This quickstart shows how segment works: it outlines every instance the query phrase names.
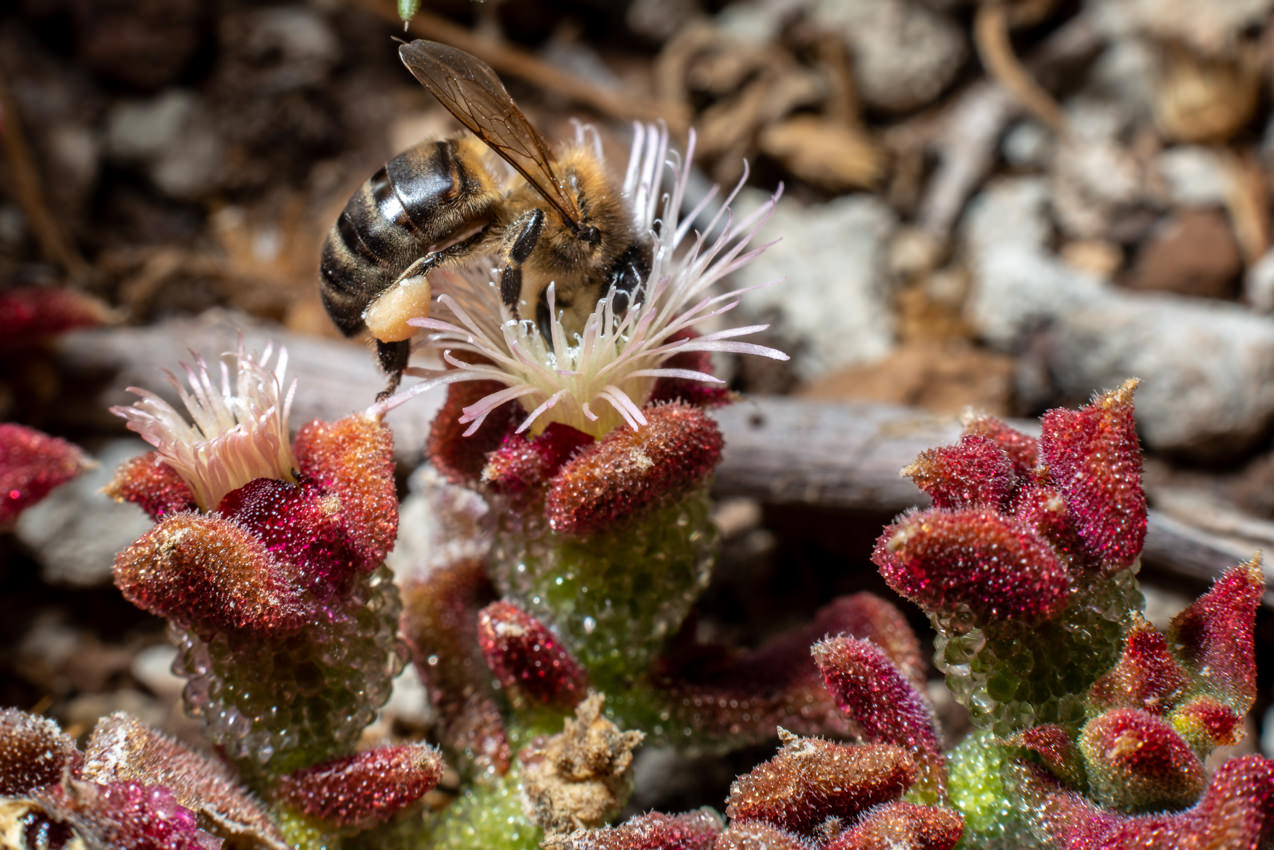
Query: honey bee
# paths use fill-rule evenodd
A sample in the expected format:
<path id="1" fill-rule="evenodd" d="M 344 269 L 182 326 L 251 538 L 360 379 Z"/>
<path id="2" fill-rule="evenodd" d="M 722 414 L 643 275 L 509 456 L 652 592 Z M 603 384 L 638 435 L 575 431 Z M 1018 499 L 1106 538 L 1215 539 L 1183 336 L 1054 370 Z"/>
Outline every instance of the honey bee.
<path id="1" fill-rule="evenodd" d="M 468 53 L 441 43 L 419 40 L 399 46 L 400 58 L 421 84 L 473 134 L 420 143 L 389 160 L 352 197 L 325 239 L 320 270 L 320 291 L 326 311 L 347 336 L 368 328 L 376 342 L 378 360 L 390 381 L 381 398 L 396 389 L 410 353 L 408 318 L 428 315 L 431 270 L 486 254 L 498 258 L 500 299 L 515 317 L 537 323 L 547 338 L 554 318 L 569 332 L 579 332 L 601 298 L 614 291 L 616 309 L 623 309 L 651 270 L 652 250 L 649 234 L 638 233 L 622 195 L 591 147 L 578 144 L 556 155 L 515 104 L 492 68 Z M 488 166 L 488 150 L 514 169 L 508 178 L 498 177 Z M 543 294 L 553 282 L 558 316 L 551 316 Z"/>

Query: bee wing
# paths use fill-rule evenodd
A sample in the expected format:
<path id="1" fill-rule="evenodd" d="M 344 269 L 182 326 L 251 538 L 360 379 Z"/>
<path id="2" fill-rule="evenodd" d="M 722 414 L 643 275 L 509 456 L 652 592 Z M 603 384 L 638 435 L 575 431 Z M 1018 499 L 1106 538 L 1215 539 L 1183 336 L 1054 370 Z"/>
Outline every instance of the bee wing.
<path id="1" fill-rule="evenodd" d="M 492 68 L 468 53 L 445 44 L 423 40 L 417 40 L 399 47 L 400 58 L 420 83 L 434 95 L 450 113 L 528 180 L 531 184 L 562 216 L 571 226 L 578 226 L 581 215 L 575 200 L 563 188 L 554 171 L 547 144 L 516 105 Z"/>

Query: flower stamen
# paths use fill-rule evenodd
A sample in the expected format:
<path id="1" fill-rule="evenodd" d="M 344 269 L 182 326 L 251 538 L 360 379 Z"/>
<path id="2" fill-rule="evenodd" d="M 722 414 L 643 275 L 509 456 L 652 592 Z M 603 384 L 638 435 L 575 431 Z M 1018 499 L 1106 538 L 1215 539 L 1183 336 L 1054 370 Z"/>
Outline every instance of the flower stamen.
<path id="1" fill-rule="evenodd" d="M 180 474 L 192 490 L 199 508 L 213 511 L 226 494 L 260 477 L 294 481 L 295 464 L 288 429 L 288 418 L 295 391 L 295 380 L 283 390 L 287 360 L 286 350 L 280 346 L 273 368 L 268 365 L 275 349 L 269 344 L 258 358 L 246 353 L 241 341 L 236 351 L 223 354 L 219 362 L 220 386 L 214 383 L 208 364 L 196 354 L 194 365 L 183 364 L 188 390 L 173 373 L 165 371 L 185 409 L 185 415 L 153 392 L 135 387 L 126 388 L 141 398 L 129 406 L 112 406 L 111 412 L 127 420 L 127 426 L 154 447 L 162 460 Z"/>

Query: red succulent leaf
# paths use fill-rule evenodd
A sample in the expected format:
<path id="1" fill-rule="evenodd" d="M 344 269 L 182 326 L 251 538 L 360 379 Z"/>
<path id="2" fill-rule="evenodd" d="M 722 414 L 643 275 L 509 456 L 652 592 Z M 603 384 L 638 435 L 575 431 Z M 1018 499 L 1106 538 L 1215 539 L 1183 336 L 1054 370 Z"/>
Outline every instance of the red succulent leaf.
<path id="1" fill-rule="evenodd" d="M 546 510 L 551 527 L 559 533 L 582 535 L 600 531 L 687 491 L 702 482 L 716 467 L 724 441 L 716 424 L 702 410 L 679 402 L 645 407 L 647 423 L 637 430 L 618 428 L 568 461 L 553 480 L 547 499 Z"/>
<path id="2" fill-rule="evenodd" d="M 1042 419 L 1041 453 L 1049 482 L 1063 494 L 1086 552 L 1108 571 L 1125 568 L 1136 562 L 1144 543 L 1148 511 L 1141 482 L 1141 451 L 1135 428 L 1132 396 L 1138 381 L 1130 380 L 1118 389 L 1096 397 L 1090 405 L 1077 411 L 1058 408 L 1047 412 Z"/>
<path id="3" fill-rule="evenodd" d="M 172 791 L 162 786 L 125 782 L 101 784 L 69 778 L 61 786 L 36 794 L 35 799 L 49 814 L 70 825 L 94 847 L 108 847 L 114 850 L 220 850 L 224 845 L 223 841 L 199 828 L 195 814 L 178 803 Z"/>
<path id="4" fill-rule="evenodd" d="M 872 556 L 889 587 L 927 610 L 951 613 L 967 611 L 977 623 L 1001 618 L 1032 622 L 1052 618 L 1062 611 L 1071 593 L 1070 575 L 1057 553 L 1038 533 L 1011 518 L 986 509 L 934 510 L 908 514 L 884 530 Z"/>
<path id="5" fill-rule="evenodd" d="M 80 761 L 80 754 L 73 739 L 63 733 L 55 721 L 14 709 L 0 709 L 0 797 L 22 797 L 37 789 L 59 783 L 65 769 L 76 767 Z"/>
<path id="6" fill-rule="evenodd" d="M 1056 725 L 1047 724 L 1022 731 L 1011 738 L 1010 743 L 1021 748 L 1034 755 L 1050 773 L 1071 787 L 1083 787 L 1087 782 L 1082 753 L 1068 730 Z"/>
<path id="7" fill-rule="evenodd" d="M 722 828 L 721 818 L 708 808 L 678 815 L 670 815 L 654 812 L 634 817 L 617 826 L 599 829 L 583 830 L 567 835 L 557 835 L 547 838 L 543 844 L 546 850 L 714 850 L 714 843 Z"/>
<path id="8" fill-rule="evenodd" d="M 561 423 L 551 423 L 536 438 L 517 433 L 508 434 L 498 449 L 487 455 L 486 464 L 482 471 L 482 480 L 495 492 L 515 497 L 524 497 L 540 491 L 568 459 L 580 449 L 594 442 L 592 437 L 576 429 Z"/>
<path id="9" fill-rule="evenodd" d="M 358 570 L 365 568 L 364 558 L 348 535 L 340 513 L 340 498 L 325 493 L 307 480 L 298 484 L 272 479 L 260 478 L 226 494 L 218 507 L 218 513 L 230 519 L 260 541 L 277 564 L 286 568 L 293 582 L 308 589 L 321 599 L 341 596 L 347 591 Z"/>
<path id="10" fill-rule="evenodd" d="M 1186 806 L 1196 800 L 1204 785 L 1203 767 L 1187 744 L 1163 718 L 1139 709 L 1112 709 L 1088 721 L 1081 733 L 1078 744 L 1084 755 L 1091 794 L 1098 803 L 1124 811 L 1142 811 Z"/>
<path id="11" fill-rule="evenodd" d="M 819 611 L 812 625 L 818 636 L 841 634 L 871 641 L 883 650 L 887 657 L 915 688 L 923 693 L 926 686 L 927 660 L 922 654 L 920 641 L 902 613 L 893 603 L 871 593 L 863 592 L 839 597 Z"/>
<path id="12" fill-rule="evenodd" d="M 934 506 L 940 508 L 991 508 L 1004 511 L 1018 480 L 1012 461 L 1006 452 L 989 438 L 965 433 L 958 444 L 924 451 L 901 473 L 912 478 L 917 485 L 932 498 Z"/>
<path id="13" fill-rule="evenodd" d="M 1055 550 L 1064 555 L 1082 552 L 1082 544 L 1074 528 L 1068 507 L 1062 495 L 1054 488 L 1032 483 L 1018 489 L 1012 498 L 1009 513 L 1021 524 L 1031 529 L 1054 546 Z"/>
<path id="14" fill-rule="evenodd" d="M 334 508 L 359 558 L 355 565 L 364 571 L 374 571 L 394 545 L 398 530 L 398 503 L 394 472 L 392 431 L 381 421 L 369 416 L 353 415 L 332 423 L 312 421 L 301 428 L 292 446 L 303 478 L 315 484 L 328 496 L 334 496 L 338 501 Z"/>
<path id="15" fill-rule="evenodd" d="M 104 490 L 105 494 L 117 501 L 127 501 L 136 504 L 155 520 L 159 520 L 171 514 L 196 508 L 195 496 L 190 487 L 177 471 L 163 461 L 158 452 L 150 452 L 124 462 L 117 468 L 111 481 Z"/>
<path id="16" fill-rule="evenodd" d="M 73 289 L 31 286 L 12 289 L 0 292 L 0 349 L 9 350 L 23 349 L 53 336 L 78 327 L 90 327 L 100 325 L 109 318 L 109 309 L 98 300 Z"/>
<path id="17" fill-rule="evenodd" d="M 1001 448 L 1012 462 L 1014 471 L 1019 478 L 1026 479 L 1034 476 L 1034 472 L 1039 460 L 1040 445 L 1038 440 L 1011 427 L 996 417 L 988 415 L 975 415 L 965 422 L 964 434 L 981 437 L 989 440 Z"/>
<path id="18" fill-rule="evenodd" d="M 802 837 L 763 821 L 749 821 L 730 825 L 717 839 L 712 850 L 814 850 L 814 845 Z"/>
<path id="19" fill-rule="evenodd" d="M 505 689 L 524 695 L 532 701 L 568 709 L 572 708 L 584 697 L 588 683 L 588 675 L 552 631 L 545 625 L 513 604 L 498 600 L 485 608 L 478 614 L 478 639 L 488 666 Z"/>
<path id="20" fill-rule="evenodd" d="M 494 381 L 464 381 L 449 384 L 445 401 L 433 420 L 427 444 L 427 452 L 435 467 L 452 483 L 478 484 L 489 453 L 498 449 L 506 435 L 512 432 L 520 417 L 520 408 L 515 404 L 504 404 L 492 411 L 473 435 L 465 436 L 468 425 L 459 422 L 465 408 L 492 394 L 504 389 L 503 385 Z"/>
<path id="21" fill-rule="evenodd" d="M 1140 708 L 1155 714 L 1163 714 L 1175 704 L 1186 684 L 1186 674 L 1170 651 L 1167 640 L 1157 629 L 1138 615 L 1134 615 L 1136 619 L 1128 632 L 1120 659 L 1114 667 L 1095 682 L 1089 692 L 1089 702 L 1094 708 L 1103 709 L 1117 707 Z"/>
<path id="22" fill-rule="evenodd" d="M 94 728 L 85 749 L 84 761 L 79 776 L 106 785 L 123 782 L 160 785 L 172 792 L 179 804 L 197 814 L 207 830 L 234 842 L 234 846 L 247 846 L 285 850 L 289 846 L 260 803 L 234 780 L 225 765 L 143 725 L 130 715 L 120 712 L 101 719 Z"/>
<path id="23" fill-rule="evenodd" d="M 331 822 L 341 827 L 367 828 L 386 821 L 406 807 L 416 802 L 436 786 L 444 770 L 443 760 L 437 750 L 427 745 L 411 744 L 374 749 L 301 770 L 281 778 L 276 789 L 277 797 L 285 804 L 309 816 Z"/>
<path id="24" fill-rule="evenodd" d="M 1230 707 L 1206 695 L 1190 699 L 1172 711 L 1168 719 L 1174 729 L 1197 751 L 1206 753 L 1219 746 L 1233 745 L 1243 737 L 1243 716 Z"/>
<path id="25" fill-rule="evenodd" d="M 693 744 L 701 748 L 720 743 L 732 746 L 771 739 L 777 725 L 805 734 L 848 735 L 852 730 L 849 721 L 834 703 L 808 650 L 811 644 L 828 634 L 842 633 L 886 641 L 887 653 L 922 684 L 924 666 L 917 638 L 896 606 L 870 593 L 861 593 L 838 598 L 819 610 L 811 623 L 780 635 L 753 651 L 737 653 L 711 646 L 679 647 L 674 656 L 663 659 L 664 668 L 653 684 L 663 693 L 675 726 L 694 730 Z"/>
<path id="26" fill-rule="evenodd" d="M 11 423 L 0 423 L 0 528 L 9 527 L 26 508 L 44 498 L 50 491 L 73 478 L 88 466 L 88 461 L 80 450 L 70 443 L 27 427 Z"/>
<path id="27" fill-rule="evenodd" d="M 941 797 L 945 795 L 946 765 L 933 711 L 927 700 L 891 661 L 881 648 L 871 641 L 842 635 L 822 640 L 813 645 L 811 652 L 821 672 L 829 692 L 838 705 L 854 722 L 862 739 L 869 743 L 895 744 L 907 750 L 920 762 L 922 780 L 931 792 Z"/>
<path id="28" fill-rule="evenodd" d="M 1216 771 L 1201 799 L 1189 810 L 1168 814 L 1128 815 L 1099 808 L 1079 793 L 1063 790 L 1041 775 L 1028 772 L 1025 776 L 1026 790 L 1040 808 L 1037 824 L 1063 850 L 1180 850 L 1187 847 L 1203 850 L 1255 850 L 1274 834 L 1274 760 L 1255 755 L 1230 759 Z"/>
<path id="29" fill-rule="evenodd" d="M 1238 714 L 1246 714 L 1256 697 L 1256 673 L 1253 636 L 1255 614 L 1266 584 L 1259 557 L 1228 570 L 1217 580 L 1209 591 L 1176 616 L 1169 625 L 1168 638 L 1195 678 L 1198 687 L 1232 707 Z"/>
<path id="30" fill-rule="evenodd" d="M 481 559 L 467 558 L 438 565 L 403 588 L 404 608 L 401 632 L 411 647 L 416 667 L 427 687 L 439 720 L 438 737 L 457 767 L 482 771 L 489 768 L 503 776 L 510 764 L 511 754 L 501 713 L 495 701 L 490 675 L 478 643 L 478 611 L 495 595 Z"/>
<path id="31" fill-rule="evenodd" d="M 265 636 L 289 633 L 301 627 L 308 621 L 306 595 L 292 581 L 291 572 L 275 560 L 260 539 L 236 523 L 218 515 L 179 513 L 168 517 L 117 556 L 114 565 L 114 581 L 125 597 L 136 606 L 200 633 L 245 632 Z"/>
<path id="32" fill-rule="evenodd" d="M 958 812 L 947 808 L 897 801 L 883 804 L 867 812 L 856 825 L 842 833 L 824 846 L 822 850 L 945 850 L 951 850 L 959 840 L 963 832 L 963 818 Z"/>
<path id="33" fill-rule="evenodd" d="M 732 822 L 758 820 L 795 832 L 807 834 L 829 817 L 851 820 L 871 807 L 900 797 L 918 777 L 917 767 L 908 752 L 894 746 L 879 744 L 844 744 L 816 738 L 800 738 L 780 729 L 783 745 L 776 756 L 736 780 L 731 786 L 726 811 Z"/>

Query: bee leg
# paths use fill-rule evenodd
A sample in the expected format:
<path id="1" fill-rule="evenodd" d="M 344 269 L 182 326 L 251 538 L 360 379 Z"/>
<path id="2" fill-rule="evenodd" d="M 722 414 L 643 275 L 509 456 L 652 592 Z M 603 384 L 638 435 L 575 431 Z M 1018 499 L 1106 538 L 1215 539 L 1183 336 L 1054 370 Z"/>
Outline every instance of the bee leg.
<path id="1" fill-rule="evenodd" d="M 415 329 L 409 325 L 412 318 L 428 316 L 431 290 L 427 275 L 429 271 L 448 262 L 467 257 L 486 236 L 488 228 L 483 228 L 462 241 L 420 257 L 404 270 L 393 284 L 367 307 L 363 315 L 364 323 L 375 339 L 380 368 L 389 376 L 386 388 L 378 394 L 377 400 L 382 400 L 397 390 L 410 355 L 410 337 Z"/>
<path id="2" fill-rule="evenodd" d="M 397 389 L 401 380 L 403 372 L 407 366 L 410 353 L 410 341 L 384 342 L 377 340 L 376 345 L 377 356 L 380 367 L 388 376 L 388 381 L 386 386 L 376 397 L 377 402 L 383 400 L 394 393 Z"/>
<path id="3" fill-rule="evenodd" d="M 426 275 L 431 269 L 471 256 L 480 244 L 487 238 L 490 231 L 490 225 L 486 225 L 460 241 L 451 244 L 436 251 L 432 251 L 417 259 L 400 274 L 398 280 Z"/>
<path id="4" fill-rule="evenodd" d="M 509 231 L 515 234 L 506 244 L 505 255 L 505 264 L 501 274 L 500 285 L 501 299 L 514 315 L 518 315 L 522 292 L 522 265 L 534 250 L 540 236 L 545 215 L 542 209 L 535 208 L 521 215 L 509 226 Z"/>

